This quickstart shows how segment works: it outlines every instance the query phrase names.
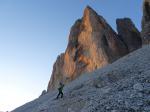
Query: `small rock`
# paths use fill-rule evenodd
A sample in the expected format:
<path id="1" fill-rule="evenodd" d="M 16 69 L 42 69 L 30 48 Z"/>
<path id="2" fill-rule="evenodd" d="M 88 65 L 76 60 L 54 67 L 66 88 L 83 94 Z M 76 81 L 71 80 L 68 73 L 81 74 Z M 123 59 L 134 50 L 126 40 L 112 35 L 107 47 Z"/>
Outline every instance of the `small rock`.
<path id="1" fill-rule="evenodd" d="M 130 98 L 134 98 L 135 96 L 135 94 L 131 94 L 130 97 Z"/>
<path id="2" fill-rule="evenodd" d="M 108 110 L 112 107 L 108 106 L 107 105 L 106 110 Z"/>
<path id="3" fill-rule="evenodd" d="M 143 94 L 142 93 L 138 93 L 138 97 L 143 97 Z"/>
<path id="4" fill-rule="evenodd" d="M 95 87 L 97 88 L 101 88 L 102 87 L 101 84 L 96 84 Z"/>
<path id="5" fill-rule="evenodd" d="M 116 101 L 119 103 L 124 102 L 121 100 Z"/>
<path id="6" fill-rule="evenodd" d="M 142 101 L 138 101 L 137 104 L 138 106 L 142 106 L 143 105 L 143 101 L 141 100 Z"/>
<path id="7" fill-rule="evenodd" d="M 119 112 L 116 110 L 111 110 L 111 112 Z"/>
<path id="8" fill-rule="evenodd" d="M 130 106 L 130 103 L 126 101 L 125 102 L 125 106 L 128 107 Z"/>
<path id="9" fill-rule="evenodd" d="M 111 88 L 102 88 L 102 90 L 101 88 L 102 92 L 106 94 L 110 92 Z"/>
<path id="10" fill-rule="evenodd" d="M 138 83 L 134 85 L 133 88 L 138 91 L 143 91 L 144 88 L 143 87 L 141 83 Z"/>
<path id="11" fill-rule="evenodd" d="M 146 112 L 150 112 L 150 106 L 146 107 L 144 109 Z"/>
<path id="12" fill-rule="evenodd" d="M 70 108 L 68 108 L 68 112 L 75 112 Z"/>
<path id="13" fill-rule="evenodd" d="M 147 79 L 145 82 L 148 83 L 150 83 L 150 80 Z"/>
<path id="14" fill-rule="evenodd" d="M 43 90 L 40 96 L 40 97 L 46 94 L 48 92 L 45 90 Z"/>

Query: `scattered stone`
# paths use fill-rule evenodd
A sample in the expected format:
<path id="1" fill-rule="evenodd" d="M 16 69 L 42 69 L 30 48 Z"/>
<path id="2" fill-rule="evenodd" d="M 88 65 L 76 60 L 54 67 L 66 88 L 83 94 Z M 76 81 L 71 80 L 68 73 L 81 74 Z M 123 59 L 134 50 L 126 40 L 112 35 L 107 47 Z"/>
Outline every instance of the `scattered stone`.
<path id="1" fill-rule="evenodd" d="M 111 110 L 111 112 L 119 112 L 116 110 Z"/>
<path id="2" fill-rule="evenodd" d="M 141 100 L 139 101 L 137 101 L 137 105 L 140 106 L 144 105 L 143 104 L 143 101 Z"/>
<path id="3" fill-rule="evenodd" d="M 110 92 L 111 88 L 103 88 L 101 89 L 102 93 L 106 94 Z"/>
<path id="4" fill-rule="evenodd" d="M 150 58 L 150 46 L 146 45 L 141 49 L 134 52 L 129 55 L 131 56 L 125 56 L 125 57 L 110 65 L 102 69 L 100 69 L 96 72 L 92 72 L 91 74 L 80 77 L 76 80 L 65 86 L 64 91 L 64 98 L 62 99 L 54 100 L 56 96 L 57 91 L 55 91 L 48 93 L 42 97 L 39 97 L 39 98 L 20 107 L 13 111 L 11 112 L 39 112 L 43 110 L 43 112 L 65 112 L 69 111 L 80 112 L 116 112 L 150 112 L 149 110 L 150 106 L 150 95 L 146 91 L 150 90 L 150 88 L 149 90 L 150 84 L 146 82 L 145 83 L 145 79 L 149 79 L 150 69 L 149 56 Z M 117 80 L 111 81 L 108 80 L 108 76 L 106 74 L 113 72 L 111 71 L 116 71 L 115 74 L 115 80 L 118 76 L 119 77 Z M 102 87 L 98 89 L 93 86 L 90 86 L 91 82 L 93 82 L 94 80 L 96 84 L 100 84 L 102 83 Z M 139 69 L 143 71 L 141 74 L 137 74 Z M 125 77 L 121 77 L 124 73 Z M 73 94 L 72 98 L 69 94 Z M 118 89 L 118 87 L 122 88 L 124 89 Z M 138 66 L 133 66 L 136 65 Z M 128 72 L 131 71 L 133 72 Z"/>
<path id="5" fill-rule="evenodd" d="M 74 111 L 70 108 L 68 108 L 68 112 L 76 112 Z"/>
<path id="6" fill-rule="evenodd" d="M 134 85 L 133 88 L 138 91 L 143 91 L 143 89 L 144 89 L 142 84 L 140 83 L 138 83 Z"/>

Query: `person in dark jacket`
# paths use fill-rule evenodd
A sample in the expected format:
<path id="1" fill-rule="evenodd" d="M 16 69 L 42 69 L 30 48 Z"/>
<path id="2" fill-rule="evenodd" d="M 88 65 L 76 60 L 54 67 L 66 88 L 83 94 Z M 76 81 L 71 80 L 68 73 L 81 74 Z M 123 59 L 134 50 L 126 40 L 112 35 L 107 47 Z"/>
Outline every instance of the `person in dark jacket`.
<path id="1" fill-rule="evenodd" d="M 61 94 L 61 98 L 63 98 L 63 93 L 64 83 L 63 85 L 60 81 L 58 91 L 59 92 L 56 98 L 57 100 Z"/>

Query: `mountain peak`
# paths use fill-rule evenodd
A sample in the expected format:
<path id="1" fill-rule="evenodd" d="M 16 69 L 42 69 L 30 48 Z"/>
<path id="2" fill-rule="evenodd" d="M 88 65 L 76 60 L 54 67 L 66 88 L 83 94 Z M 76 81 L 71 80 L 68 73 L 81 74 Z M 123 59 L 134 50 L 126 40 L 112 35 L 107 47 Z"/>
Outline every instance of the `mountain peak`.
<path id="1" fill-rule="evenodd" d="M 97 14 L 95 10 L 93 10 L 90 6 L 86 6 L 85 10 L 84 8 L 83 19 L 82 18 L 83 22 L 82 23 L 84 24 L 82 24 L 86 30 L 91 31 L 96 30 L 100 30 L 98 29 L 97 29 L 97 25 L 98 25 L 100 20 L 104 20 L 99 18 L 102 18 Z"/>
<path id="2" fill-rule="evenodd" d="M 93 9 L 92 9 L 88 4 L 84 10 L 84 15 L 91 13 L 93 13 L 97 14 L 95 10 Z"/>
<path id="3" fill-rule="evenodd" d="M 85 9 L 86 10 L 93 10 L 88 4 Z"/>
<path id="4" fill-rule="evenodd" d="M 84 14 L 81 20 L 80 19 L 76 21 L 74 25 L 72 27 L 70 32 L 68 45 L 65 52 L 61 57 L 57 59 L 55 64 L 54 65 L 52 74 L 51 79 L 48 86 L 48 92 L 52 90 L 57 88 L 59 86 L 59 82 L 62 81 L 66 85 L 69 81 L 70 82 L 78 77 L 82 74 L 88 72 L 90 72 L 98 68 L 105 66 L 110 63 L 114 62 L 114 61 L 128 53 L 126 47 L 118 37 L 117 39 L 117 35 L 115 32 L 102 16 L 100 16 L 89 6 L 87 6 L 84 11 Z"/>

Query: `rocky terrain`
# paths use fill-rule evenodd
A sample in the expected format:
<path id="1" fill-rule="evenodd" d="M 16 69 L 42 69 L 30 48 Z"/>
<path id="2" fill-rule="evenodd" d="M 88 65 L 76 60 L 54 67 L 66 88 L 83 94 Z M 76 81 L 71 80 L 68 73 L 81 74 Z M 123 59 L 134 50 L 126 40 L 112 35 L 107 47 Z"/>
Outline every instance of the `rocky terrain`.
<path id="1" fill-rule="evenodd" d="M 55 90 L 58 86 L 59 82 L 62 82 L 66 84 L 80 76 L 81 74 L 93 71 L 97 69 L 105 66 L 108 64 L 113 62 L 123 56 L 141 47 L 142 45 L 142 40 L 139 32 L 133 23 L 129 18 L 117 19 L 116 24 L 117 22 L 117 26 L 118 34 L 113 30 L 103 17 L 97 14 L 91 7 L 87 6 L 84 11 L 84 13 L 82 19 L 77 20 L 73 26 L 72 27 L 70 32 L 68 45 L 66 51 L 59 56 L 58 57 L 53 67 L 53 71 L 51 77 L 48 87 L 48 91 Z"/>
<path id="2" fill-rule="evenodd" d="M 33 101 L 26 104 L 11 112 L 150 112 L 150 62 L 150 46 L 148 45 L 140 49 L 118 60 L 112 64 L 110 64 L 106 67 L 97 70 L 88 74 L 84 75 L 83 75 L 72 82 L 69 85 L 65 86 L 64 91 L 65 96 L 61 99 L 55 100 L 55 98 L 57 95 L 57 91 L 54 91 L 46 94 Z"/>

